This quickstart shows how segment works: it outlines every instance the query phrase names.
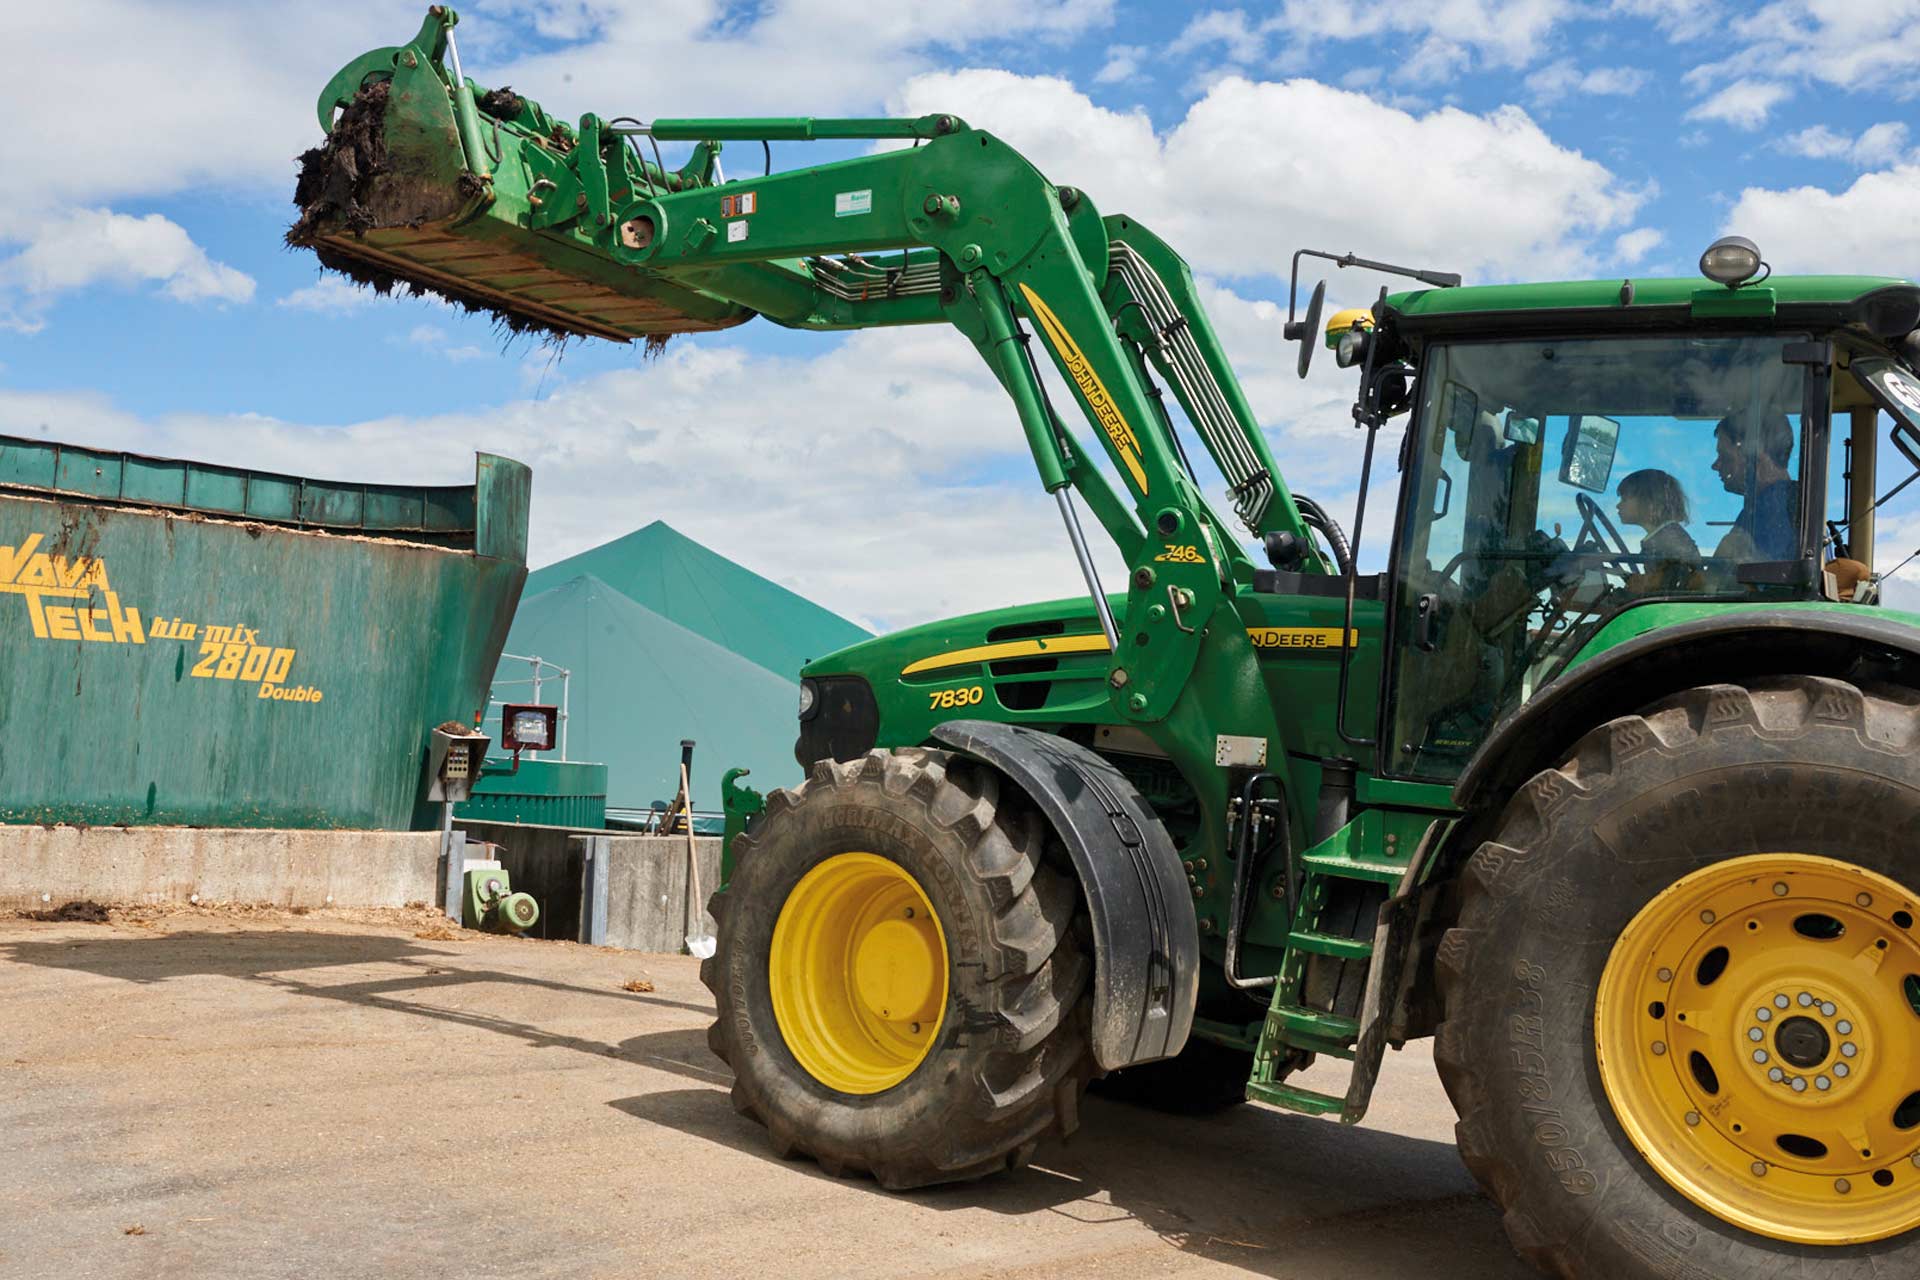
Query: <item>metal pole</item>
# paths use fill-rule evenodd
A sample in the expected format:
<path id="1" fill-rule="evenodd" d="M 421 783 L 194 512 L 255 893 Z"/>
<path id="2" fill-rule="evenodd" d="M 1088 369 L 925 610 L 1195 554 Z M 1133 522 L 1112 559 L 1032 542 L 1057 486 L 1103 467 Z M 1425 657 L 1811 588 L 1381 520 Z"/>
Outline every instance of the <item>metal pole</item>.
<path id="1" fill-rule="evenodd" d="M 532 674 L 532 704 L 541 705 L 541 673 L 544 663 L 537 655 L 530 659 Z M 537 756 L 538 752 L 529 752 L 528 755 Z"/>
<path id="2" fill-rule="evenodd" d="M 1117 630 L 1106 595 L 1101 585 L 1071 498 L 1071 488 L 1063 487 L 1054 492 L 1081 570 L 1094 601 L 1109 648 L 1117 652 L 1119 647 Z"/>
<path id="3" fill-rule="evenodd" d="M 465 841 L 464 833 L 453 830 L 453 804 L 443 802 L 441 830 L 441 857 L 444 874 L 442 888 L 442 909 L 444 914 L 457 922 L 463 918 L 462 897 L 464 892 L 463 871 Z"/>
<path id="4" fill-rule="evenodd" d="M 1878 407 L 1855 407 L 1851 412 L 1851 449 L 1848 480 L 1850 500 L 1847 549 L 1850 557 L 1865 564 L 1871 572 L 1874 558 L 1876 465 L 1878 418 Z"/>
<path id="5" fill-rule="evenodd" d="M 569 669 L 562 669 L 562 700 L 560 712 L 560 757 L 562 761 L 569 760 L 568 747 L 569 698 L 571 673 Z"/>

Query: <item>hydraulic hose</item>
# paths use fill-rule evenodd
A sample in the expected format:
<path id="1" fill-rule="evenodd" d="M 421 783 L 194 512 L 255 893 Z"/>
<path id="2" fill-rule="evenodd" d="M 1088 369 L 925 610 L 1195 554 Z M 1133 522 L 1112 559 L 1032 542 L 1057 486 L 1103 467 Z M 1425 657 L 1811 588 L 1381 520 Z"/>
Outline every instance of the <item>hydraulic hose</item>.
<path id="1" fill-rule="evenodd" d="M 1338 571 L 1343 576 L 1352 573 L 1353 563 L 1351 549 L 1344 532 L 1336 521 L 1313 500 L 1300 495 L 1294 495 L 1294 500 L 1304 523 L 1322 535 L 1332 551 Z"/>

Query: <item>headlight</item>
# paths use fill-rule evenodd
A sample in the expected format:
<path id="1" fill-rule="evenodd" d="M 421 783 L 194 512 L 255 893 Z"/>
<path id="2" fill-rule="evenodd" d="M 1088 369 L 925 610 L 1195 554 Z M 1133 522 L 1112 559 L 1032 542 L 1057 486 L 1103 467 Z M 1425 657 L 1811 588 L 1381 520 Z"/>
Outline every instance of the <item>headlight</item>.
<path id="1" fill-rule="evenodd" d="M 801 720 L 809 719 L 817 707 L 817 692 L 816 687 L 812 681 L 803 679 L 799 685 L 798 716 Z"/>
<path id="2" fill-rule="evenodd" d="M 1354 329 L 1343 334 L 1338 338 L 1335 351 L 1336 365 L 1341 368 L 1349 368 L 1363 363 L 1371 336 L 1366 331 Z"/>
<path id="3" fill-rule="evenodd" d="M 1759 249 L 1752 241 L 1736 236 L 1726 236 L 1714 242 L 1703 254 L 1700 261 L 1700 271 L 1708 278 L 1731 288 L 1737 287 L 1757 274 L 1764 264 Z"/>
<path id="4" fill-rule="evenodd" d="M 1371 333 L 1375 326 L 1371 310 L 1367 308 L 1347 308 L 1337 313 L 1327 325 L 1325 333 L 1326 345 L 1334 351 L 1337 365 L 1342 368 L 1352 367 L 1361 363 L 1365 357 Z"/>

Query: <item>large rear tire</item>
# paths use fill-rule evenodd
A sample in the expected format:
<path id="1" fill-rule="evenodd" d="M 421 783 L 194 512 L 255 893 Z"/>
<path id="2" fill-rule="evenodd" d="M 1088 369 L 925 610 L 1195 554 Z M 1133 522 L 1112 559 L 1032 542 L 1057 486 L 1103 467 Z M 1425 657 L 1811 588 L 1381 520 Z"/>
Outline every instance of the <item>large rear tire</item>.
<path id="1" fill-rule="evenodd" d="M 1446 1012 L 1435 1057 L 1460 1119 L 1456 1130 L 1463 1161 L 1500 1206 L 1514 1246 L 1541 1269 L 1568 1278 L 1820 1277 L 1853 1280 L 1920 1274 L 1920 1092 L 1911 1064 L 1920 1058 L 1920 875 L 1920 702 L 1909 690 L 1863 690 L 1840 680 L 1802 677 L 1696 688 L 1588 733 L 1569 760 L 1526 784 L 1466 869 L 1461 917 L 1437 957 Z"/>
<path id="2" fill-rule="evenodd" d="M 873 751 L 852 763 L 818 762 L 801 787 L 773 792 L 753 833 L 736 839 L 733 882 L 713 899 L 719 944 L 700 972 L 718 1004 L 708 1043 L 735 1071 L 735 1108 L 763 1124 L 780 1155 L 810 1154 L 832 1173 L 867 1172 L 893 1190 L 973 1178 L 1024 1164 L 1044 1136 L 1071 1132 L 1092 1063 L 1086 1031 L 1091 962 L 1075 936 L 1076 882 L 1043 861 L 1049 831 L 1042 817 L 987 768 L 941 751 Z"/>

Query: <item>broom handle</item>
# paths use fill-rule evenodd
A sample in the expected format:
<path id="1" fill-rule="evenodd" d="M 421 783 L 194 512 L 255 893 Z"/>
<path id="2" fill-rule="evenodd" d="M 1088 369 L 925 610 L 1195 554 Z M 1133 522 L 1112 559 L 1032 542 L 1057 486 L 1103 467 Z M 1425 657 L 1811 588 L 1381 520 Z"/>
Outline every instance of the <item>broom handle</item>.
<path id="1" fill-rule="evenodd" d="M 691 913 L 701 914 L 701 920 L 697 922 L 689 921 L 688 934 L 704 932 L 704 902 L 701 891 L 693 825 L 688 766 L 683 762 L 680 767 L 681 790 L 680 797 L 685 813 L 690 876 L 694 905 Z"/>

